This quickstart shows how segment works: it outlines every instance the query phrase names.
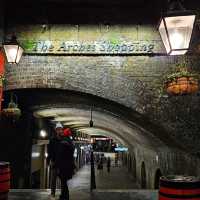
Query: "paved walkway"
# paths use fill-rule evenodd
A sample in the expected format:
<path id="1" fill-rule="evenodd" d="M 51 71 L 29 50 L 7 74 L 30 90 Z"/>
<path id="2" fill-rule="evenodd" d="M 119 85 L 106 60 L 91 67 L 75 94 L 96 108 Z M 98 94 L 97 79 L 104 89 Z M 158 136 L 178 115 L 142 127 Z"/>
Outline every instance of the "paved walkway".
<path id="1" fill-rule="evenodd" d="M 127 169 L 120 164 L 117 167 L 113 166 L 112 165 L 109 174 L 107 171 L 106 164 L 103 169 L 104 170 L 99 170 L 95 169 L 96 173 L 96 183 L 97 189 L 136 189 L 140 187 L 135 183 L 135 181 L 133 177 L 128 171 Z"/>
<path id="2" fill-rule="evenodd" d="M 90 200 L 91 195 L 90 190 L 90 166 L 86 165 L 80 170 L 79 170 L 73 178 L 73 179 L 68 182 L 70 194 L 71 199 L 74 200 Z"/>
<path id="3" fill-rule="evenodd" d="M 73 178 L 73 179 L 68 182 L 70 194 L 70 199 L 73 200 L 91 200 L 90 185 L 90 166 L 84 166 L 83 168 L 79 170 Z M 11 190 L 10 194 L 9 195 L 9 200 L 50 200 L 50 195 L 49 197 L 50 191 L 49 189 L 45 190 L 35 190 L 23 189 L 21 190 Z M 60 190 L 57 190 L 56 193 L 56 200 L 59 199 Z"/>
<path id="4" fill-rule="evenodd" d="M 140 190 L 129 190 L 138 187 L 134 182 L 133 178 L 129 175 L 126 169 L 122 167 L 116 167 L 111 168 L 111 172 L 108 174 L 105 168 L 103 172 L 96 172 L 96 180 L 97 190 L 93 191 L 93 193 L 90 193 L 90 166 L 84 166 L 73 178 L 73 179 L 69 181 L 70 200 L 103 200 L 125 200 L 134 199 L 135 194 L 138 197 L 135 199 L 139 199 L 138 196 L 141 196 L 143 200 L 154 200 L 155 195 L 155 191 L 146 191 L 146 197 L 143 197 L 144 191 Z M 50 199 L 49 195 L 51 190 L 12 190 L 9 195 L 9 200 L 48 200 Z M 60 192 L 58 189 L 56 198 L 57 200 Z"/>

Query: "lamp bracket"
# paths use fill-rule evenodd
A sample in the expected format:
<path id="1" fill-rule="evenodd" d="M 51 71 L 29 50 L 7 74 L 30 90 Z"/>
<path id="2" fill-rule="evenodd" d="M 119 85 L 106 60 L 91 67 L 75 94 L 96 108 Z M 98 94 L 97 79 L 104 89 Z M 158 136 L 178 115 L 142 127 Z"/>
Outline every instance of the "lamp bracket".
<path id="1" fill-rule="evenodd" d="M 184 1 L 182 0 L 168 0 L 169 6 L 169 11 L 179 11 L 177 10 L 182 11 L 186 10 L 182 4 Z"/>

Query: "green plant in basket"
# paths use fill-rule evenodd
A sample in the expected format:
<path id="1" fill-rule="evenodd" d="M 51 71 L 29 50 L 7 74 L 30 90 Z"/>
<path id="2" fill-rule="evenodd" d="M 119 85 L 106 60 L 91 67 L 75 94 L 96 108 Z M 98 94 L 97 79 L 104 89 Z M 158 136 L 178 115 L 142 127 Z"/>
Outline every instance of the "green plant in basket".
<path id="1" fill-rule="evenodd" d="M 164 82 L 167 93 L 174 95 L 191 94 L 197 92 L 199 88 L 199 77 L 200 77 L 198 73 L 195 73 L 188 70 L 187 65 L 186 63 L 180 63 L 182 64 L 178 64 L 177 63 L 175 72 L 172 73 L 166 76 Z"/>

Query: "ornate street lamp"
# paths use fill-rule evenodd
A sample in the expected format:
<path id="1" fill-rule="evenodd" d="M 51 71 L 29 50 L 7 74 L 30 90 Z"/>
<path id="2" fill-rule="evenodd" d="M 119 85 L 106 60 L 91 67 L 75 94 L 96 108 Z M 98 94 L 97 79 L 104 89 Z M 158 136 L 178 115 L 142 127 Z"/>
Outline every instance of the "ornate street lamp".
<path id="1" fill-rule="evenodd" d="M 16 36 L 13 35 L 10 41 L 5 43 L 4 42 L 3 48 L 4 46 L 4 50 L 7 58 L 8 63 L 14 64 L 18 64 L 22 55 L 23 51 L 24 51 L 22 47 L 21 47 L 17 41 Z"/>
<path id="2" fill-rule="evenodd" d="M 179 1 L 173 1 L 170 6 L 170 8 L 168 12 L 163 15 L 160 21 L 159 27 L 159 31 L 166 50 L 168 55 L 181 55 L 186 53 L 189 48 L 189 46 L 192 34 L 195 18 L 196 17 L 194 13 L 190 11 L 185 10 Z"/>

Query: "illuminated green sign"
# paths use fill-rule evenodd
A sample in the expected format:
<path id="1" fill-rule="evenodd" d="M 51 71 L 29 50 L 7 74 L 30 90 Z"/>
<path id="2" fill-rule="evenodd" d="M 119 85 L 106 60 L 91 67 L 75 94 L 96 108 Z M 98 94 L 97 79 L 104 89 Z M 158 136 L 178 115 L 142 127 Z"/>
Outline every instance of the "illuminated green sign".
<path id="1" fill-rule="evenodd" d="M 112 43 L 108 41 L 94 42 L 89 42 L 69 41 L 22 41 L 22 45 L 23 45 L 26 53 L 31 53 L 52 54 L 126 54 L 145 53 L 149 54 L 154 53 L 155 45 L 156 47 L 156 42 L 152 41 L 140 41 L 130 42 Z"/>

